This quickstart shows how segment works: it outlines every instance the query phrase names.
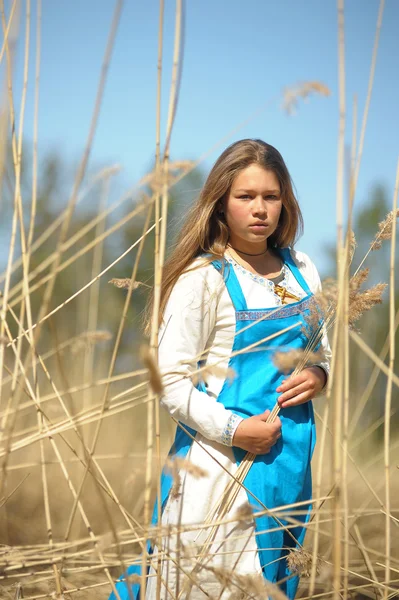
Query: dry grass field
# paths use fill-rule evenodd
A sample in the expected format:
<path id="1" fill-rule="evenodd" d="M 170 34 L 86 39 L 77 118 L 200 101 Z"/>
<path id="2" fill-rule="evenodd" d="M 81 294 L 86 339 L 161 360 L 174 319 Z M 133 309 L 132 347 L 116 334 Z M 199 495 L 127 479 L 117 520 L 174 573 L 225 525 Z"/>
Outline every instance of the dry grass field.
<path id="1" fill-rule="evenodd" d="M 116 3 L 89 133 L 67 202 L 41 226 L 45 206 L 37 202 L 46 181 L 41 180 L 35 150 L 29 160 L 33 177 L 27 184 L 22 162 L 25 88 L 20 99 L 14 96 L 12 86 L 12 50 L 8 26 L 14 13 L 2 14 L 4 44 L 0 60 L 7 61 L 7 89 L 2 102 L 8 108 L 0 114 L 0 175 L 2 190 L 1 217 L 9 243 L 0 278 L 0 598 L 34 600 L 41 598 L 73 600 L 107 598 L 123 568 L 138 559 L 148 537 L 165 541 L 170 531 L 150 529 L 149 518 L 158 487 L 160 469 L 172 440 L 176 424 L 158 407 L 162 386 L 156 364 L 160 282 L 168 241 L 167 221 L 173 187 L 193 170 L 197 163 L 169 160 L 169 147 L 180 84 L 182 1 L 177 0 L 174 58 L 165 146 L 161 148 L 158 97 L 156 162 L 153 171 L 137 184 L 133 204 L 122 214 L 120 209 L 129 194 L 113 204 L 108 202 L 108 182 L 117 172 L 111 167 L 89 177 L 86 171 L 122 3 Z M 396 329 L 399 321 L 395 296 L 396 227 L 399 167 L 392 196 L 392 211 L 382 223 L 376 222 L 370 249 L 390 257 L 381 316 L 378 341 L 373 346 L 366 336 L 367 319 L 381 299 L 382 289 L 365 282 L 361 268 L 367 267 L 370 256 L 353 255 L 352 210 L 367 119 L 367 102 L 360 130 L 354 128 L 348 214 L 344 214 L 344 125 L 347 108 L 341 93 L 337 201 L 337 275 L 334 290 L 324 298 L 333 354 L 332 371 L 326 396 L 315 401 L 318 442 L 313 464 L 314 503 L 305 545 L 291 559 L 302 576 L 298 598 L 394 598 L 399 592 L 399 439 L 397 423 L 399 377 L 395 372 Z M 256 578 L 241 580 L 233 573 L 219 574 L 229 580 L 231 598 L 254 599 L 284 596 L 276 589 L 267 591 Z M 283 99 L 286 110 L 315 94 L 328 95 L 327 87 L 317 81 L 289 88 Z M 142 312 L 149 288 L 155 289 L 151 334 L 147 339 L 141 329 Z M 97 209 L 87 217 L 79 214 L 78 206 L 90 192 L 97 200 Z M 109 240 L 117 236 L 124 246 L 110 252 Z M 343 0 L 338 2 L 340 37 L 343 33 Z M 339 60 L 340 86 L 346 77 L 342 52 Z M 362 374 L 354 386 L 351 375 L 356 367 Z M 373 61 L 378 49 L 379 26 L 377 22 Z M 373 82 L 373 65 L 370 74 L 369 99 Z M 36 63 L 36 86 L 39 79 L 40 63 Z"/>

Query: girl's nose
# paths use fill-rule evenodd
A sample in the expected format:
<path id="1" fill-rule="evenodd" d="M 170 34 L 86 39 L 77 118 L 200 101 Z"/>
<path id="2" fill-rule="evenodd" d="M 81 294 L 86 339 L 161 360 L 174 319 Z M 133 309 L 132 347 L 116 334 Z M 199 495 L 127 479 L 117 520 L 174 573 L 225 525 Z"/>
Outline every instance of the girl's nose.
<path id="1" fill-rule="evenodd" d="M 253 207 L 253 214 L 256 215 L 265 215 L 267 211 L 266 206 L 266 204 L 262 197 L 257 197 L 254 202 Z"/>

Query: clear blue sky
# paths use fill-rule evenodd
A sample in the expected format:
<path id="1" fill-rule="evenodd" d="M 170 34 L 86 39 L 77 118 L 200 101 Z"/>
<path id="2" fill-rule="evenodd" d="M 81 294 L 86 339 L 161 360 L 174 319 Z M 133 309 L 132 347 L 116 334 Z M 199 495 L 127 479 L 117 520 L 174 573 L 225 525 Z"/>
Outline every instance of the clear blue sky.
<path id="1" fill-rule="evenodd" d="M 282 88 L 303 81 L 318 80 L 331 89 L 330 98 L 315 96 L 300 104 L 296 115 L 289 117 L 280 109 L 279 100 L 235 134 L 204 162 L 206 171 L 226 144 L 243 137 L 260 137 L 277 147 L 284 157 L 295 183 L 305 220 L 305 234 L 297 247 L 308 253 L 322 270 L 324 264 L 323 243 L 334 240 L 338 117 L 337 22 L 336 2 L 331 0 L 187 0 L 182 85 L 171 148 L 173 159 L 197 159 L 262 104 L 281 95 Z M 113 0 L 43 0 L 42 43 L 39 131 L 41 153 L 54 146 L 67 160 L 76 161 L 82 153 L 88 130 L 114 5 Z M 158 2 L 154 0 L 125 0 L 90 165 L 119 162 L 124 168 L 122 179 L 126 187 L 133 184 L 146 170 L 154 157 L 158 18 Z M 399 48 L 399 0 L 386 0 L 372 99 L 356 202 L 358 206 L 367 201 L 374 183 L 383 182 L 392 196 L 399 146 L 399 87 L 398 70 Z M 346 0 L 346 21 L 347 141 L 351 139 L 353 94 L 357 93 L 359 102 L 359 122 L 364 108 L 379 2 L 375 0 Z M 166 118 L 174 37 L 174 2 L 165 0 L 163 117 Z M 25 132 L 27 141 L 32 138 L 35 35 L 33 27 L 30 78 Z M 20 94 L 23 39 L 21 35 L 16 64 L 16 94 Z M 33 0 L 32 16 L 35 20 L 36 4 Z"/>

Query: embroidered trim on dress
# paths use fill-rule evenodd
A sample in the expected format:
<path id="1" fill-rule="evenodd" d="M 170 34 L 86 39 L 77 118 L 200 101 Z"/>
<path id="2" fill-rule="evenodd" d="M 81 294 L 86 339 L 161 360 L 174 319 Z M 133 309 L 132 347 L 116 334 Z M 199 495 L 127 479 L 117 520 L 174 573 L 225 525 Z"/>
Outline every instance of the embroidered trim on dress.
<path id="1" fill-rule="evenodd" d="M 228 446 L 232 446 L 232 442 L 234 434 L 239 424 L 243 419 L 243 418 L 236 414 L 232 413 L 228 420 L 226 425 L 222 433 L 222 438 L 221 440 L 223 444 Z"/>
<path id="2" fill-rule="evenodd" d="M 246 321 L 267 320 L 271 318 L 275 319 L 288 317 L 296 314 L 300 314 L 303 310 L 309 308 L 314 301 L 313 297 L 309 297 L 304 300 L 294 304 L 289 304 L 276 308 L 260 310 L 256 310 L 236 311 L 236 321 Z"/>
<path id="3" fill-rule="evenodd" d="M 253 273 L 235 261 L 231 256 L 225 255 L 226 260 L 236 269 L 246 276 L 248 276 L 254 281 L 266 288 L 272 293 L 278 306 L 282 306 L 282 301 L 279 295 L 275 291 L 275 283 L 271 280 L 265 277 Z M 284 275 L 283 279 L 278 284 L 279 286 L 284 287 L 291 293 L 302 298 L 306 295 L 303 289 L 299 285 L 299 289 L 291 285 L 289 281 L 291 273 L 285 262 L 282 268 L 282 272 Z"/>

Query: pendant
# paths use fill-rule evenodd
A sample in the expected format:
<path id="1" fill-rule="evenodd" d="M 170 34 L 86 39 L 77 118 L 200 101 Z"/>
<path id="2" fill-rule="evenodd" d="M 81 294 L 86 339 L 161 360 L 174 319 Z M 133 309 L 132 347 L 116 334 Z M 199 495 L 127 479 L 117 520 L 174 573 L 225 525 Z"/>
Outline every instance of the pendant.
<path id="1" fill-rule="evenodd" d="M 284 287 L 277 284 L 274 285 L 274 290 L 277 295 L 281 298 L 282 304 L 288 304 L 300 300 L 300 298 L 290 292 Z"/>

